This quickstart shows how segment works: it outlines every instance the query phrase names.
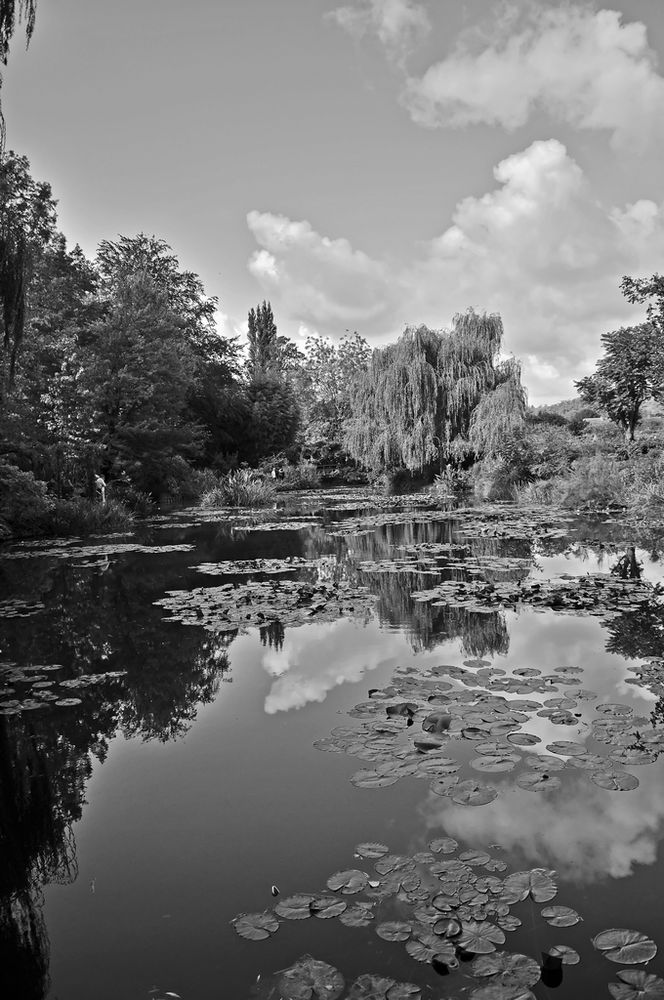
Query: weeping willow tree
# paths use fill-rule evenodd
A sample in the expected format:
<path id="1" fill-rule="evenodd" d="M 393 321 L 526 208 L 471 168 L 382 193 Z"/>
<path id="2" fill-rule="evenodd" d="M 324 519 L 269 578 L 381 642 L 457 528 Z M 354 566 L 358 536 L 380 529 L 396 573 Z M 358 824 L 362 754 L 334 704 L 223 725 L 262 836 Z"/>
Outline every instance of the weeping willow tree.
<path id="1" fill-rule="evenodd" d="M 503 440 L 524 424 L 526 396 L 520 380 L 520 368 L 516 360 L 499 360 L 503 329 L 500 315 L 469 311 L 455 316 L 451 331 L 434 331 L 424 326 L 406 329 L 397 342 L 375 351 L 353 401 L 352 414 L 347 426 L 346 447 L 353 458 L 371 470 L 392 472 L 403 469 L 416 474 L 429 474 L 449 462 L 457 462 L 471 454 L 477 457 L 497 453 Z"/>
<path id="2" fill-rule="evenodd" d="M 24 22 L 28 44 L 34 31 L 36 12 L 36 0 L 0 0 L 0 64 L 6 65 L 9 52 L 9 46 L 16 29 L 17 23 Z M 5 132 L 4 117 L 0 105 L 0 156 L 4 150 Z M 0 73 L 0 88 L 2 85 L 2 77 Z"/>

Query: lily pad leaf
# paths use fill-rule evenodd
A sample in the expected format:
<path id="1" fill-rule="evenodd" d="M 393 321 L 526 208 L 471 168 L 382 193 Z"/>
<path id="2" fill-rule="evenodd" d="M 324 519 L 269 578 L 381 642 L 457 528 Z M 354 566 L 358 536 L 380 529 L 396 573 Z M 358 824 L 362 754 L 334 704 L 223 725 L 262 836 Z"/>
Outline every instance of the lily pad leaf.
<path id="1" fill-rule="evenodd" d="M 595 771 L 590 774 L 591 781 L 603 788 L 614 791 L 620 791 L 633 790 L 639 786 L 639 782 L 638 778 L 628 772 L 599 771 Z"/>
<path id="2" fill-rule="evenodd" d="M 617 974 L 622 983 L 610 983 L 608 988 L 615 1000 L 664 1000 L 664 980 L 656 975 L 649 974 L 642 970 L 621 970 Z"/>
<path id="3" fill-rule="evenodd" d="M 421 991 L 420 987 L 412 983 L 394 983 L 396 984 L 389 988 L 386 994 L 387 1000 L 420 1000 L 421 995 Z"/>
<path id="4" fill-rule="evenodd" d="M 646 935 L 632 929 L 609 929 L 601 932 L 591 940 L 596 949 L 604 953 L 605 957 L 614 962 L 627 965 L 640 964 L 651 960 L 657 952 L 657 945 Z"/>
<path id="5" fill-rule="evenodd" d="M 487 954 L 496 951 L 496 944 L 502 944 L 506 941 L 504 932 L 489 921 L 476 922 L 472 921 L 463 921 L 461 933 L 456 942 L 467 951 L 477 954 Z"/>
<path id="6" fill-rule="evenodd" d="M 484 785 L 473 780 L 469 779 L 458 783 L 450 794 L 450 798 L 455 802 L 459 804 L 477 806 L 489 803 L 498 796 L 498 791 L 495 787 Z"/>
<path id="7" fill-rule="evenodd" d="M 364 858 L 378 858 L 383 856 L 389 852 L 389 846 L 375 842 L 363 842 L 355 847 L 355 853 Z"/>
<path id="8" fill-rule="evenodd" d="M 516 784 L 525 790 L 538 792 L 543 791 L 548 791 L 561 787 L 561 780 L 554 775 L 551 775 L 544 771 L 531 771 L 529 772 L 522 772 L 517 778 Z"/>
<path id="9" fill-rule="evenodd" d="M 369 876 L 365 872 L 355 869 L 351 869 L 334 873 L 327 881 L 327 887 L 333 891 L 341 889 L 343 894 L 354 894 L 363 890 L 367 885 L 369 881 Z"/>
<path id="10" fill-rule="evenodd" d="M 429 842 L 428 848 L 435 853 L 452 854 L 459 846 L 457 841 L 450 837 L 444 837 L 442 838 L 437 838 Z"/>
<path id="11" fill-rule="evenodd" d="M 343 976 L 336 968 L 322 961 L 314 959 L 309 955 L 305 955 L 293 965 L 279 974 L 278 987 L 282 1000 L 308 1000 L 312 997 L 322 1000 L 338 1000 L 344 991 L 345 983 Z"/>
<path id="12" fill-rule="evenodd" d="M 557 892 L 557 888 L 552 878 L 553 873 L 545 869 L 536 868 L 530 871 L 518 872 L 506 877 L 504 881 L 504 888 L 514 893 L 518 893 L 518 898 L 523 900 L 530 896 L 536 902 L 546 902 L 554 898 Z"/>
<path id="13" fill-rule="evenodd" d="M 374 914 L 372 904 L 363 902 L 357 902 L 349 906 L 344 912 L 339 915 L 340 922 L 351 927 L 365 927 L 369 925 L 374 918 Z"/>
<path id="14" fill-rule="evenodd" d="M 579 915 L 574 909 L 563 906 L 552 906 L 543 908 L 540 915 L 552 926 L 559 927 L 575 926 L 581 919 Z"/>
<path id="15" fill-rule="evenodd" d="M 548 954 L 556 957 L 560 957 L 563 965 L 577 965 L 580 961 L 580 957 L 574 949 L 565 945 L 553 945 L 548 950 Z"/>
<path id="16" fill-rule="evenodd" d="M 232 922 L 237 934 L 242 937 L 249 940 L 263 940 L 269 937 L 273 933 L 277 931 L 280 925 L 278 919 L 271 913 L 266 911 L 261 913 L 239 914 Z"/>
<path id="17" fill-rule="evenodd" d="M 347 908 L 347 903 L 334 896 L 321 895 L 314 898 L 311 904 L 311 911 L 314 916 L 323 919 L 327 919 L 338 916 Z"/>
<path id="18" fill-rule="evenodd" d="M 530 989 L 519 987 L 511 987 L 492 984 L 474 990 L 470 995 L 470 1000 L 536 1000 L 535 994 Z"/>
<path id="19" fill-rule="evenodd" d="M 352 776 L 350 780 L 356 787 L 367 788 L 372 788 L 385 787 L 393 784 L 397 782 L 398 776 L 382 773 L 375 770 L 367 769 L 361 769 Z"/>
<path id="20" fill-rule="evenodd" d="M 410 923 L 399 921 L 389 921 L 378 925 L 376 929 L 378 936 L 387 941 L 405 941 L 410 937 L 412 928 Z"/>
<path id="21" fill-rule="evenodd" d="M 423 720 L 422 725 L 423 730 L 430 733 L 441 733 L 448 730 L 452 721 L 452 717 L 449 713 L 442 710 L 438 710 L 431 713 Z"/>
<path id="22" fill-rule="evenodd" d="M 347 1000 L 385 1000 L 389 989 L 396 985 L 396 981 L 388 977 L 384 977 L 373 974 L 363 974 L 351 985 Z"/>
<path id="23" fill-rule="evenodd" d="M 540 968 L 537 962 L 529 956 L 506 952 L 495 952 L 494 954 L 478 956 L 471 964 L 470 971 L 475 977 L 492 977 L 491 986 L 500 986 L 517 991 L 514 996 L 519 996 L 518 988 L 529 987 L 535 984 L 540 978 Z"/>
<path id="24" fill-rule="evenodd" d="M 284 918 L 297 920 L 311 917 L 311 912 L 310 907 L 315 897 L 309 894 L 295 894 L 281 900 L 275 905 L 274 910 L 278 915 Z"/>

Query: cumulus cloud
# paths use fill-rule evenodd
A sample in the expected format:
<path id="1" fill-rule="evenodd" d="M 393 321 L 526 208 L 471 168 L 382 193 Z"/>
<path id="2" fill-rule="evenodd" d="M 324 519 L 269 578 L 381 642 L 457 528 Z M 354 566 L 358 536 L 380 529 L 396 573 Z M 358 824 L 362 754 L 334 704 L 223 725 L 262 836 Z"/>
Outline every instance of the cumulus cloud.
<path id="1" fill-rule="evenodd" d="M 283 216 L 266 212 L 250 211 L 247 216 L 248 227 L 261 248 L 250 257 L 249 270 L 257 279 L 267 294 L 285 301 L 291 315 L 306 326 L 344 328 L 353 323 L 374 325 L 378 321 L 385 323 L 395 301 L 390 286 L 390 273 L 386 265 L 353 248 L 347 239 L 332 239 L 317 233 L 307 221 L 293 221 Z"/>
<path id="2" fill-rule="evenodd" d="M 664 206 L 645 199 L 626 206 L 605 206 L 597 200 L 584 174 L 559 140 L 535 141 L 528 148 L 504 159 L 494 168 L 495 187 L 483 195 L 459 202 L 444 233 L 413 251 L 412 259 L 398 265 L 369 257 L 344 239 L 331 239 L 316 232 L 309 222 L 297 222 L 269 213 L 249 212 L 248 224 L 259 246 L 248 265 L 265 292 L 291 320 L 335 337 L 349 327 L 376 341 L 387 341 L 400 333 L 404 322 L 441 327 L 448 324 L 453 314 L 469 306 L 501 313 L 506 331 L 505 348 L 524 361 L 524 380 L 535 400 L 558 399 L 573 392 L 572 381 L 591 371 L 600 352 L 600 334 L 642 318 L 642 311 L 628 304 L 618 291 L 621 275 L 652 273 L 653 263 L 664 256 Z"/>
<path id="3" fill-rule="evenodd" d="M 499 844 L 503 849 L 517 855 L 519 865 L 553 867 L 564 878 L 587 884 L 603 879 L 608 875 L 614 878 L 629 877 L 636 864 L 651 865 L 656 861 L 658 845 L 664 829 L 664 790 L 658 768 L 639 768 L 640 787 L 625 794 L 606 792 L 589 781 L 587 773 L 570 776 L 561 793 L 550 797 L 517 788 L 506 790 L 494 801 L 480 808 L 470 809 L 431 793 L 421 808 L 430 835 L 439 835 L 441 831 L 460 840 L 465 844 L 485 848 L 487 844 Z"/>
<path id="4" fill-rule="evenodd" d="M 425 8 L 414 0 L 360 0 L 359 3 L 340 7 L 331 12 L 327 16 L 353 37 L 359 39 L 370 33 L 375 34 L 390 56 L 399 61 L 427 35 L 430 30 L 430 22 Z"/>
<path id="5" fill-rule="evenodd" d="M 408 655 L 410 651 L 406 638 L 382 631 L 374 623 L 363 627 L 348 621 L 340 620 L 330 624 L 302 627 L 288 631 L 288 641 L 281 650 L 267 649 L 262 656 L 262 668 L 275 679 L 263 705 L 267 714 L 299 709 L 312 702 L 323 702 L 331 690 L 343 684 L 357 682 L 369 671 L 382 667 L 391 670 L 398 664 L 400 655 Z"/>
<path id="6" fill-rule="evenodd" d="M 524 125 L 538 108 L 577 128 L 611 131 L 614 146 L 635 149 L 663 134 L 664 78 L 657 72 L 655 56 L 648 46 L 646 28 L 641 22 L 622 23 L 620 11 L 596 10 L 569 4 L 552 7 L 530 3 L 519 15 L 497 19 L 490 32 L 464 34 L 448 56 L 429 67 L 421 77 L 408 80 L 403 100 L 415 121 L 423 125 L 460 127 L 480 123 L 501 126 L 510 131 Z"/>

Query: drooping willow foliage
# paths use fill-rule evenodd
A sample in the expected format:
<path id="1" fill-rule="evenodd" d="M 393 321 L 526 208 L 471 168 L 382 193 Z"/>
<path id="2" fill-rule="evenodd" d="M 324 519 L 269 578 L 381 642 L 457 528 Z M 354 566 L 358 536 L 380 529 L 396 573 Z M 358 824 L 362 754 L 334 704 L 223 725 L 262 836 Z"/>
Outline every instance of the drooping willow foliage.
<path id="1" fill-rule="evenodd" d="M 20 21 L 25 23 L 26 37 L 28 44 L 34 31 L 37 0 L 0 0 L 0 63 L 6 65 L 9 52 L 9 46 L 17 25 Z M 5 129 L 4 118 L 0 106 L 0 154 L 4 151 Z M 2 77 L 0 73 L 0 88 L 2 85 Z"/>
<path id="2" fill-rule="evenodd" d="M 451 331 L 434 331 L 424 326 L 406 329 L 396 343 L 374 351 L 369 367 L 358 388 L 347 429 L 346 446 L 353 457 L 367 467 L 379 471 L 403 469 L 418 473 L 435 470 L 472 452 L 477 456 L 496 454 L 504 437 L 515 432 L 523 423 L 527 398 L 520 380 L 520 365 L 513 359 L 499 361 L 503 329 L 500 315 L 469 311 L 455 316 Z"/>

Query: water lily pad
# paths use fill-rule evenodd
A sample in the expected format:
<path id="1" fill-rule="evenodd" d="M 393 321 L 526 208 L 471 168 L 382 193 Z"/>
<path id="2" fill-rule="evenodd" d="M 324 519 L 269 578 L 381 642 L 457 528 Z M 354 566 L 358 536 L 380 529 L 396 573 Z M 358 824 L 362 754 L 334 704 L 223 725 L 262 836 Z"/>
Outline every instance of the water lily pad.
<path id="1" fill-rule="evenodd" d="M 561 787 L 561 780 L 554 775 L 551 775 L 544 771 L 531 771 L 529 772 L 522 772 L 517 778 L 516 784 L 525 790 L 538 792 L 547 791 Z"/>
<path id="2" fill-rule="evenodd" d="M 504 888 L 518 894 L 518 899 L 524 900 L 529 896 L 536 902 L 547 902 L 555 897 L 557 889 L 552 877 L 554 873 L 548 870 L 536 868 L 529 871 L 525 871 L 514 873 L 506 877 L 504 881 Z"/>
<path id="3" fill-rule="evenodd" d="M 405 941 L 410 937 L 412 928 L 410 923 L 399 921 L 390 921 L 377 925 L 376 930 L 378 936 L 387 941 Z"/>
<path id="4" fill-rule="evenodd" d="M 613 928 L 601 932 L 592 939 L 593 946 L 600 951 L 611 961 L 620 964 L 632 965 L 650 961 L 657 952 L 657 946 L 647 935 L 631 929 Z"/>
<path id="5" fill-rule="evenodd" d="M 311 913 L 315 916 L 322 919 L 327 919 L 338 916 L 347 908 L 347 903 L 334 896 L 321 895 L 315 897 L 311 904 Z"/>
<path id="6" fill-rule="evenodd" d="M 450 854 L 457 850 L 458 846 L 458 842 L 454 838 L 448 837 L 444 837 L 431 840 L 428 845 L 429 849 L 435 853 Z"/>
<path id="7" fill-rule="evenodd" d="M 497 797 L 498 791 L 495 787 L 483 785 L 474 781 L 472 778 L 456 785 L 450 796 L 453 801 L 459 804 L 475 806 L 486 804 L 490 802 Z"/>
<path id="8" fill-rule="evenodd" d="M 260 913 L 240 914 L 231 921 L 237 934 L 242 937 L 249 940 L 262 940 L 267 938 L 278 930 L 279 926 L 279 922 L 272 913 L 267 911 Z"/>
<path id="9" fill-rule="evenodd" d="M 563 756 L 573 756 L 585 754 L 587 750 L 585 745 L 568 741 L 557 741 L 547 745 L 546 749 L 551 752 Z"/>
<path id="10" fill-rule="evenodd" d="M 375 842 L 363 842 L 355 847 L 355 853 L 364 858 L 379 858 L 389 853 L 389 846 Z"/>
<path id="11" fill-rule="evenodd" d="M 542 909 L 541 914 L 544 919 L 552 926 L 559 927 L 566 927 L 573 926 L 578 923 L 581 919 L 579 915 L 574 909 L 563 906 L 550 906 Z"/>
<path id="12" fill-rule="evenodd" d="M 470 995 L 470 1000 L 538 1000 L 530 989 L 519 986 L 506 986 L 492 983 L 474 990 Z"/>
<path id="13" fill-rule="evenodd" d="M 307 918 L 311 916 L 311 912 L 310 907 L 315 897 L 309 894 L 294 894 L 279 901 L 274 907 L 274 911 L 280 916 L 284 918 L 298 920 Z"/>
<path id="14" fill-rule="evenodd" d="M 351 927 L 368 927 L 374 918 L 373 905 L 361 901 L 349 905 L 346 910 L 339 915 L 340 922 Z"/>
<path id="15" fill-rule="evenodd" d="M 344 991 L 345 983 L 343 976 L 336 968 L 322 961 L 314 959 L 309 955 L 305 955 L 290 967 L 279 974 L 278 987 L 282 1000 L 308 1000 L 312 997 L 322 1000 L 338 1000 Z"/>
<path id="16" fill-rule="evenodd" d="M 62 707 L 71 707 L 82 704 L 82 699 L 73 697 L 71 698 L 65 698 L 59 699 L 55 701 L 55 705 Z"/>
<path id="17" fill-rule="evenodd" d="M 363 890 L 369 882 L 369 876 L 365 872 L 355 869 L 351 869 L 334 873 L 327 881 L 327 887 L 334 891 L 341 889 L 343 894 L 354 894 Z"/>
<path id="18" fill-rule="evenodd" d="M 496 945 L 505 943 L 505 934 L 500 928 L 488 921 L 477 922 L 473 921 L 463 921 L 461 934 L 456 942 L 467 951 L 480 955 L 486 954 L 496 951 Z"/>
<path id="19" fill-rule="evenodd" d="M 521 758 L 518 754 L 503 753 L 501 754 L 488 754 L 471 760 L 470 765 L 476 770 L 486 772 L 505 772 L 513 770 Z"/>
<path id="20" fill-rule="evenodd" d="M 608 987 L 611 994 L 615 1000 L 664 1000 L 664 979 L 652 974 L 649 974 L 642 970 L 622 970 L 617 973 L 618 978 L 623 981 L 619 983 L 610 983 Z"/>
<path id="21" fill-rule="evenodd" d="M 398 781 L 399 775 L 381 773 L 375 770 L 367 769 L 362 769 L 354 774 L 350 780 L 356 787 L 365 788 L 374 788 L 390 786 Z"/>
<path id="22" fill-rule="evenodd" d="M 580 961 L 580 957 L 576 951 L 570 947 L 565 945 L 553 945 L 548 950 L 548 954 L 556 957 L 560 957 L 563 965 L 577 965 Z"/>
<path id="23" fill-rule="evenodd" d="M 420 987 L 412 983 L 396 983 L 389 988 L 386 994 L 387 1000 L 420 1000 L 421 995 L 421 991 Z"/>
<path id="24" fill-rule="evenodd" d="M 590 775 L 591 780 L 597 785 L 603 788 L 613 791 L 622 791 L 633 790 L 639 786 L 639 780 L 633 775 L 628 772 L 616 771 L 593 771 Z"/>
<path id="25" fill-rule="evenodd" d="M 347 998 L 347 1000 L 385 1000 L 385 999 L 390 988 L 396 985 L 396 981 L 394 979 L 373 974 L 364 974 L 354 981 L 350 988 Z"/>
<path id="26" fill-rule="evenodd" d="M 471 963 L 470 970 L 475 977 L 492 977 L 492 986 L 500 986 L 510 989 L 529 987 L 535 984 L 540 978 L 540 968 L 537 962 L 528 956 L 520 954 L 504 952 L 496 952 L 492 954 L 479 956 Z"/>

